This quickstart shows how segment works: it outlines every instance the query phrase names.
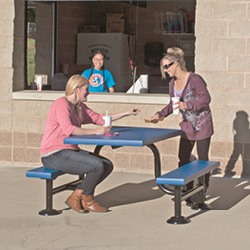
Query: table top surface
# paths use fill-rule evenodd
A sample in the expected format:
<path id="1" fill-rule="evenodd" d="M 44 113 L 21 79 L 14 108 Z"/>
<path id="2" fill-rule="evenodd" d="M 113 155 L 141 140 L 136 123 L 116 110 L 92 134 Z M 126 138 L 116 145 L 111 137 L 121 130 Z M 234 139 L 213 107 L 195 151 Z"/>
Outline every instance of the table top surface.
<path id="1" fill-rule="evenodd" d="M 139 127 L 115 126 L 111 128 L 113 133 L 119 133 L 116 135 L 85 135 L 77 136 L 75 135 L 65 138 L 64 141 L 65 144 L 71 144 L 98 145 L 103 146 L 107 145 L 112 146 L 143 146 L 155 143 L 156 142 L 174 137 L 181 135 L 182 131 L 179 129 L 167 129 L 159 128 Z"/>

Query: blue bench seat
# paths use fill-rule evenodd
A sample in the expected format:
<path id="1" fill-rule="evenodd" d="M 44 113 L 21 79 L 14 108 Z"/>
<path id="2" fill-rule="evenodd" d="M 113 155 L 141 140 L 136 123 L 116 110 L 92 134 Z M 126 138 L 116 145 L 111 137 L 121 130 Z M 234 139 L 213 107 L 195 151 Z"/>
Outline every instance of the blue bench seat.
<path id="1" fill-rule="evenodd" d="M 156 184 L 161 185 L 166 185 L 173 186 L 174 188 L 175 215 L 166 221 L 171 224 L 185 224 L 191 221 L 181 215 L 181 202 L 186 199 L 197 193 L 198 195 L 198 204 L 194 205 L 199 209 L 208 209 L 208 206 L 204 202 L 206 185 L 205 187 L 205 175 L 211 172 L 220 166 L 220 163 L 217 161 L 208 161 L 196 160 L 185 165 L 177 169 L 171 171 L 156 178 Z M 191 182 L 197 180 L 198 180 L 198 185 L 188 192 L 183 194 L 182 193 L 182 187 Z"/>
<path id="2" fill-rule="evenodd" d="M 163 175 L 159 177 L 157 177 L 156 182 L 157 184 L 161 184 L 175 186 L 184 186 L 188 183 L 199 178 L 199 177 L 208 173 L 212 171 L 220 165 L 219 162 L 211 161 L 202 161 L 197 160 L 189 163 L 181 167 Z"/>
<path id="3" fill-rule="evenodd" d="M 55 170 L 42 166 L 34 169 L 32 169 L 26 172 L 26 177 L 36 178 L 47 179 L 55 180 L 57 177 L 64 174 L 64 172 L 57 170 Z"/>
<path id="4" fill-rule="evenodd" d="M 46 207 L 45 209 L 40 211 L 39 214 L 42 215 L 47 216 L 56 215 L 61 213 L 61 211 L 54 209 L 53 208 L 53 195 L 57 193 L 61 192 L 65 190 L 73 190 L 75 189 L 77 184 L 81 182 L 83 180 L 79 177 L 78 179 L 68 183 L 61 185 L 62 186 L 53 187 L 53 181 L 60 176 L 65 174 L 65 173 L 59 170 L 55 170 L 42 166 L 37 168 L 36 168 L 26 171 L 26 177 L 31 178 L 39 178 L 46 181 Z"/>

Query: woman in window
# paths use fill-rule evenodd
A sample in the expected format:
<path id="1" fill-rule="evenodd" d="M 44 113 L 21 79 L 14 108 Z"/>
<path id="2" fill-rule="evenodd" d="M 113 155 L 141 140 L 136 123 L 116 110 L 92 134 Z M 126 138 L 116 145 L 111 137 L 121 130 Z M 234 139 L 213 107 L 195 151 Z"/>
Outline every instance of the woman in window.
<path id="1" fill-rule="evenodd" d="M 111 93 L 115 92 L 114 87 L 116 84 L 110 71 L 104 68 L 104 64 L 105 56 L 102 51 L 98 50 L 94 54 L 92 58 L 92 68 L 85 70 L 82 74 L 85 78 L 89 79 L 89 92 L 111 92 Z"/>
<path id="2" fill-rule="evenodd" d="M 74 175 L 82 176 L 82 181 L 71 195 L 67 199 L 65 203 L 78 212 L 83 213 L 87 210 L 95 212 L 108 212 L 107 208 L 100 205 L 94 199 L 94 192 L 97 185 L 101 182 L 112 172 L 113 166 L 112 162 L 106 158 L 81 149 L 76 145 L 64 144 L 64 138 L 73 135 L 101 135 L 106 133 L 110 133 L 110 128 L 104 126 L 103 115 L 96 113 L 85 104 L 88 94 L 88 80 L 82 76 L 78 75 L 74 75 L 67 81 L 65 96 L 58 99 L 53 103 L 48 113 L 40 149 L 41 159 L 44 166 L 53 169 L 60 170 L 66 173 Z M 112 121 L 120 119 L 127 116 L 138 114 L 138 109 L 133 109 L 126 112 L 112 115 Z M 85 128 L 82 125 L 90 123 L 100 125 L 96 128 Z"/>

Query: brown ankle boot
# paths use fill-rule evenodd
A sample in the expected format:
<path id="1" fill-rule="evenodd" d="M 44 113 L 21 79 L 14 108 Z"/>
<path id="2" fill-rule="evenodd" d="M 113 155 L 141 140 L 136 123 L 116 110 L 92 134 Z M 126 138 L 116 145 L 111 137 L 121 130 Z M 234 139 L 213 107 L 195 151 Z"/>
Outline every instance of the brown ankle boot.
<path id="1" fill-rule="evenodd" d="M 99 204 L 93 199 L 93 195 L 86 195 L 82 194 L 81 199 L 82 207 L 86 210 L 94 212 L 107 212 L 108 210 L 108 208 L 104 207 Z"/>
<path id="2" fill-rule="evenodd" d="M 81 203 L 81 197 L 83 190 L 79 189 L 77 189 L 67 198 L 68 199 L 64 202 L 74 210 L 80 213 L 85 213 L 85 210 L 82 208 Z"/>

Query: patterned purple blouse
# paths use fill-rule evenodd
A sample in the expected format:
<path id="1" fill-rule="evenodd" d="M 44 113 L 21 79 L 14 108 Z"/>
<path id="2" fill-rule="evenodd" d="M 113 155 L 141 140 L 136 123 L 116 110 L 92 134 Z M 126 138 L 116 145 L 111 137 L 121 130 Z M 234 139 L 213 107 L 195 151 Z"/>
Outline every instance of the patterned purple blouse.
<path id="1" fill-rule="evenodd" d="M 179 99 L 187 104 L 187 110 L 181 110 L 183 120 L 180 124 L 180 126 L 184 133 L 183 133 L 182 137 L 186 138 L 190 140 L 200 140 L 205 139 L 211 136 L 214 132 L 213 128 L 213 124 L 211 112 L 209 105 L 211 98 L 207 88 L 206 82 L 204 80 L 201 76 L 195 73 L 190 73 L 185 87 Z M 161 111 L 157 112 L 165 117 L 166 117 L 173 112 L 171 99 L 170 97 L 170 102 Z M 174 83 L 174 78 L 170 82 L 169 94 L 171 98 L 175 96 Z"/>

